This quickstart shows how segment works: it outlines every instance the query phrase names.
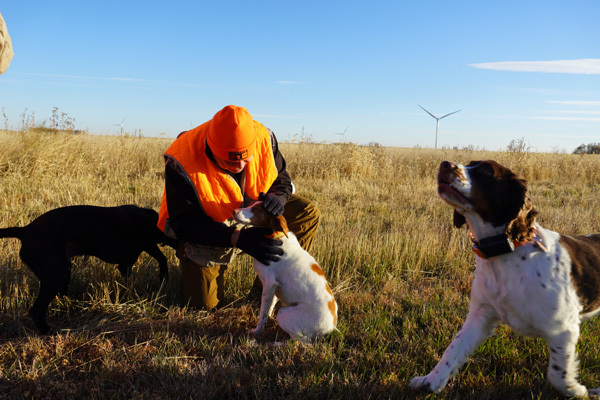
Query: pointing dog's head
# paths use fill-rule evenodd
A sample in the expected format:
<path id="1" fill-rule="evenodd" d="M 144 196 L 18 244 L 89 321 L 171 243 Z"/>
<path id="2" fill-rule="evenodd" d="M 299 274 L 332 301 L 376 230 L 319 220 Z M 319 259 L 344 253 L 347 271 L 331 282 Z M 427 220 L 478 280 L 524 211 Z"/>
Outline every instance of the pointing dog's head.
<path id="1" fill-rule="evenodd" d="M 261 201 L 257 201 L 245 208 L 240 208 L 233 211 L 233 218 L 238 222 L 247 225 L 267 227 L 271 229 L 275 232 L 283 232 L 287 234 L 288 230 L 287 223 L 283 216 L 275 216 L 268 212 L 263 206 Z"/>

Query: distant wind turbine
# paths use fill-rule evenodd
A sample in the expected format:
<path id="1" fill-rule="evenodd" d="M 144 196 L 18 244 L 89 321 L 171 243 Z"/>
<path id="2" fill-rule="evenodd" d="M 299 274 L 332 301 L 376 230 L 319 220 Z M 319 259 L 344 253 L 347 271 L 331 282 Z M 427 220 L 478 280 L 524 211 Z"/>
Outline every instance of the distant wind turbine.
<path id="1" fill-rule="evenodd" d="M 439 126 L 439 121 L 444 118 L 456 113 L 460 112 L 462 110 L 458 110 L 450 113 L 438 118 L 438 117 L 435 116 L 423 107 L 419 105 L 419 107 L 423 109 L 426 112 L 432 117 L 435 119 L 436 119 L 436 133 L 435 144 L 435 148 L 437 148 L 437 142 Z"/>
<path id="2" fill-rule="evenodd" d="M 333 134 L 340 135 L 342 136 L 342 141 L 345 142 L 347 141 L 345 134 L 349 127 L 349 126 L 342 132 L 338 132 Z"/>
<path id="3" fill-rule="evenodd" d="M 120 128 L 120 133 L 122 136 L 123 132 L 123 124 L 125 120 L 128 117 L 124 117 L 120 124 L 113 124 L 113 126 L 119 126 Z"/>

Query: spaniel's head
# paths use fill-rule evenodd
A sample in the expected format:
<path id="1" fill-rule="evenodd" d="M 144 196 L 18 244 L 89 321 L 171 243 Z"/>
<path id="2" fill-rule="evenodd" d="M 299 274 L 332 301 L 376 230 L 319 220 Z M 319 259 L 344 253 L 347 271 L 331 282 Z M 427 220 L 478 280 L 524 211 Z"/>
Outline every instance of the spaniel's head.
<path id="1" fill-rule="evenodd" d="M 466 221 L 465 217 L 477 216 L 483 221 L 491 224 L 496 227 L 506 226 L 505 232 L 510 239 L 520 241 L 533 239 L 536 212 L 529 196 L 525 180 L 519 178 L 509 169 L 492 160 L 485 161 L 472 161 L 467 166 L 447 161 L 441 163 L 438 173 L 438 195 L 454 208 L 454 226 L 461 227 Z"/>
<path id="2" fill-rule="evenodd" d="M 257 201 L 245 208 L 234 209 L 233 218 L 238 222 L 242 224 L 247 225 L 266 227 L 271 229 L 275 232 L 282 232 L 287 234 L 289 232 L 285 218 L 282 216 L 275 216 L 268 212 L 263 206 L 262 201 Z"/>

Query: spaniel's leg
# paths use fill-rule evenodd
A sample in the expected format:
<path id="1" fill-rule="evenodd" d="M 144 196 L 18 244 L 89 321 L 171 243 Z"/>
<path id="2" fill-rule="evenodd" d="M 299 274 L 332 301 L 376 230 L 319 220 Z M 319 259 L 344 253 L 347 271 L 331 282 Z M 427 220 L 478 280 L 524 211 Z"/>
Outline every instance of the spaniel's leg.
<path id="1" fill-rule="evenodd" d="M 428 375 L 421 377 L 416 377 L 411 380 L 409 386 L 412 389 L 418 389 L 422 388 L 438 394 L 446 385 L 449 380 L 457 374 L 460 368 L 485 339 L 491 335 L 498 321 L 496 316 L 490 308 L 479 305 L 474 305 L 472 300 L 470 309 L 463 327 L 443 354 L 442 358 L 436 366 Z"/>
<path id="2" fill-rule="evenodd" d="M 566 396 L 573 397 L 571 396 L 583 397 L 587 396 L 588 392 L 585 386 L 581 385 L 578 381 L 578 361 L 575 347 L 579 336 L 579 325 L 573 325 L 568 329 L 547 339 L 550 355 L 550 359 L 548 369 L 548 378 L 550 382 L 555 388 Z M 590 391 L 590 395 L 598 395 L 598 389 Z"/>

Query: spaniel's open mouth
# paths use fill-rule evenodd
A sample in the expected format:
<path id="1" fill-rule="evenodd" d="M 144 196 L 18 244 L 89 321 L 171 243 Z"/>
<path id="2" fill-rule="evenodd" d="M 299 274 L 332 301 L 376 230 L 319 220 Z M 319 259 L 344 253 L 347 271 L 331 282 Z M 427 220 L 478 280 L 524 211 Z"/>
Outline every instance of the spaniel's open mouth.
<path id="1" fill-rule="evenodd" d="M 460 204 L 471 204 L 474 202 L 462 194 L 456 189 L 452 185 L 452 184 L 441 178 L 438 178 L 438 195 L 446 200 L 450 200 L 454 199 Z"/>

